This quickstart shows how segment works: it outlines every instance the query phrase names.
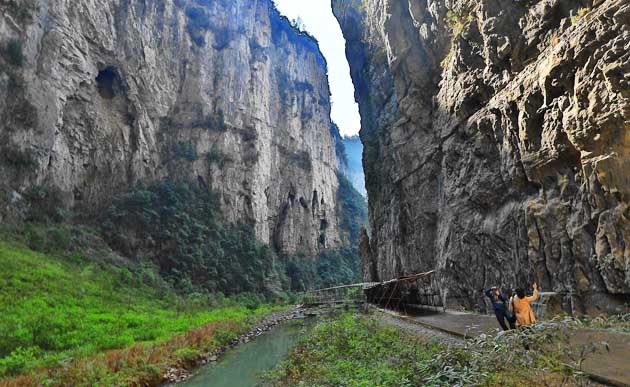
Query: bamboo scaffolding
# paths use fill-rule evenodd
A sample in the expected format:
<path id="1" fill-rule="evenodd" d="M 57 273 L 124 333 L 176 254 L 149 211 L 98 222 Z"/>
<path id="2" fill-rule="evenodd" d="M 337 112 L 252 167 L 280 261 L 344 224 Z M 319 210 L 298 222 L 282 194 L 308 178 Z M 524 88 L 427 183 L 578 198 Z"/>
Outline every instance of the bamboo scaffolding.
<path id="1" fill-rule="evenodd" d="M 336 302 L 348 301 L 350 297 L 349 290 L 355 288 L 362 288 L 365 292 L 376 288 L 376 293 L 374 299 L 378 299 L 377 304 L 381 304 L 385 301 L 386 308 L 394 301 L 398 309 L 401 305 L 402 299 L 398 292 L 402 291 L 401 284 L 403 282 L 413 281 L 419 278 L 428 276 L 435 273 L 435 269 L 431 271 L 404 276 L 386 281 L 382 282 L 366 282 L 344 285 L 307 291 L 305 299 L 313 300 L 317 303 Z M 393 288 L 389 286 L 394 284 Z"/>

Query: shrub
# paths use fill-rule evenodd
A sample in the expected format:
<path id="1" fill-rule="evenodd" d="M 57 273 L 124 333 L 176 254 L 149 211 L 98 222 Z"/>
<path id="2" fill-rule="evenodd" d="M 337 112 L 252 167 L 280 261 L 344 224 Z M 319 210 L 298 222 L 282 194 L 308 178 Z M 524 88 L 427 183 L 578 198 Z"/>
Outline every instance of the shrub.
<path id="1" fill-rule="evenodd" d="M 32 19 L 32 12 L 36 6 L 34 0 L 7 0 L 9 12 L 18 22 L 23 23 L 30 22 Z"/>
<path id="2" fill-rule="evenodd" d="M 4 156 L 7 163 L 15 168 L 23 170 L 34 171 L 39 168 L 39 163 L 36 157 L 35 152 L 30 149 L 23 150 L 17 149 L 12 145 L 9 149 L 5 149 Z"/>
<path id="3" fill-rule="evenodd" d="M 24 227 L 23 234 L 24 241 L 28 247 L 35 251 L 45 253 L 53 253 L 66 254 L 73 250 L 73 240 L 70 229 L 66 226 L 54 225 L 47 226 L 30 223 Z M 83 257 L 75 254 L 72 259 L 76 261 L 83 261 Z"/>
<path id="4" fill-rule="evenodd" d="M 23 372 L 27 367 L 36 357 L 38 351 L 35 347 L 26 348 L 18 347 L 8 356 L 4 358 L 0 358 L 0 375 L 17 375 Z"/>
<path id="5" fill-rule="evenodd" d="M 296 164 L 296 166 L 306 171 L 311 171 L 312 169 L 312 165 L 311 156 L 309 152 L 307 151 L 300 151 L 293 153 L 291 156 L 292 161 Z"/>
<path id="6" fill-rule="evenodd" d="M 63 195 L 59 189 L 52 187 L 38 185 L 31 188 L 24 194 L 24 196 L 30 207 L 28 219 L 30 221 L 41 222 L 54 222 L 58 223 L 66 220 L 70 215 L 63 206 Z"/>
<path id="7" fill-rule="evenodd" d="M 606 343 L 588 343 L 584 345 L 571 345 L 569 339 L 578 325 L 570 319 L 537 324 L 526 329 L 500 333 L 494 336 L 484 335 L 468 340 L 460 346 L 446 346 L 439 342 L 429 342 L 404 334 L 400 329 L 382 325 L 374 319 L 353 315 L 345 315 L 340 318 L 326 321 L 316 326 L 310 334 L 302 338 L 287 360 L 266 377 L 274 386 L 315 385 L 353 385 L 403 386 L 495 386 L 518 385 L 529 386 L 582 385 L 585 375 L 581 368 L 586 355 L 607 348 Z"/>
<path id="8" fill-rule="evenodd" d="M 224 132 L 228 129 L 225 121 L 224 113 L 222 109 L 218 109 L 217 113 L 208 115 L 204 121 L 202 122 L 201 126 L 207 129 L 213 131 Z"/>
<path id="9" fill-rule="evenodd" d="M 19 40 L 15 39 L 8 42 L 6 50 L 5 49 L 7 59 L 12 65 L 20 67 L 24 64 L 25 60 L 23 53 L 22 43 Z"/>
<path id="10" fill-rule="evenodd" d="M 262 292 L 267 288 L 266 279 L 272 272 L 271 252 L 268 246 L 259 243 L 251 226 L 239 224 L 224 225 L 221 217 L 218 195 L 197 183 L 177 182 L 167 180 L 148 186 L 139 186 L 132 192 L 115 198 L 103 219 L 105 237 L 113 247 L 129 255 L 140 249 L 149 253 L 145 257 L 157 266 L 162 276 L 169 279 L 178 288 L 187 293 L 203 291 L 231 294 L 242 292 Z"/>
<path id="11" fill-rule="evenodd" d="M 174 353 L 176 357 L 180 359 L 186 363 L 191 364 L 195 362 L 200 356 L 201 355 L 199 351 L 195 349 L 189 348 L 183 348 L 178 350 Z"/>
<path id="12" fill-rule="evenodd" d="M 448 10 L 446 17 L 446 22 L 448 26 L 451 30 L 452 38 L 453 40 L 459 37 L 468 23 L 474 20 L 474 17 L 471 10 L 463 8 L 465 9 L 453 10 Z"/>
<path id="13" fill-rule="evenodd" d="M 190 162 L 197 161 L 199 158 L 195 146 L 190 142 L 178 142 L 174 148 L 174 153 L 178 158 L 186 160 Z"/>
<path id="14" fill-rule="evenodd" d="M 244 306 L 250 310 L 254 310 L 258 309 L 263 302 L 264 301 L 260 295 L 252 293 L 246 292 L 247 293 L 242 293 L 236 296 L 235 299 L 237 303 Z"/>
<path id="15" fill-rule="evenodd" d="M 215 144 L 206 155 L 206 160 L 210 165 L 215 164 L 222 168 L 224 167 L 227 162 L 232 162 L 231 158 L 222 152 Z"/>
<path id="16" fill-rule="evenodd" d="M 574 24 L 575 24 L 581 19 L 588 13 L 588 8 L 580 8 L 575 15 L 571 16 L 571 23 Z"/>

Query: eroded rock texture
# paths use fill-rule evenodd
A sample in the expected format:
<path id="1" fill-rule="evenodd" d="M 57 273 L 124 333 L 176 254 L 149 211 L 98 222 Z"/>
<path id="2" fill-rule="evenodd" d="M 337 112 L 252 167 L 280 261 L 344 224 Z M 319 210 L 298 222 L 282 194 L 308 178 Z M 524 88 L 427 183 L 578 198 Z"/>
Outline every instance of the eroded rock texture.
<path id="1" fill-rule="evenodd" d="M 347 50 L 360 107 L 372 231 L 369 246 L 363 245 L 366 280 L 386 280 L 404 274 L 437 269 L 431 285 L 421 289 L 424 302 L 448 306 L 479 307 L 483 301 L 478 289 L 497 283 L 509 289 L 538 281 L 544 291 L 575 294 L 565 298 L 568 307 L 591 313 L 596 308 L 613 308 L 630 295 L 630 32 L 630 5 L 626 0 L 588 1 L 545 0 L 537 1 L 495 0 L 333 0 L 333 8 L 348 41 Z"/>
<path id="2" fill-rule="evenodd" d="M 289 254 L 298 250 L 312 253 L 341 243 L 335 206 L 338 183 L 336 173 L 337 165 L 329 115 L 330 105 L 325 61 L 314 40 L 293 30 L 288 21 L 277 13 L 270 0 L 106 0 L 19 0 L 0 3 L 0 41 L 4 49 L 0 65 L 0 185 L 3 203 L 0 218 L 13 218 L 23 195 L 34 187 L 53 187 L 61 192 L 65 206 L 94 213 L 107 206 L 112 196 L 130 189 L 139 182 L 168 178 L 195 179 L 219 192 L 226 221 L 254 224 L 258 238 Z"/>

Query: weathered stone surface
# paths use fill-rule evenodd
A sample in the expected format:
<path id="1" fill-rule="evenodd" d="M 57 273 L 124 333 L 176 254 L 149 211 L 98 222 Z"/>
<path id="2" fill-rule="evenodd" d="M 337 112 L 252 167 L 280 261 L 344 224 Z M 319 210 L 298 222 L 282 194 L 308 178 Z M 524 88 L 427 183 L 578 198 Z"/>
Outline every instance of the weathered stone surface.
<path id="1" fill-rule="evenodd" d="M 21 15 L 8 1 L 0 5 L 0 42 L 20 41 L 25 59 L 23 66 L 12 65 L 5 54 L 0 61 L 0 153 L 0 186 L 2 197 L 1 219 L 17 216 L 16 205 L 3 198 L 15 198 L 35 186 L 53 186 L 62 192 L 65 205 L 83 211 L 96 212 L 106 206 L 113 195 L 128 190 L 138 182 L 169 178 L 196 179 L 219 192 L 227 222 L 241 221 L 255 225 L 257 236 L 287 254 L 299 250 L 310 253 L 342 243 L 336 213 L 337 161 L 331 132 L 329 90 L 324 59 L 313 39 L 294 30 L 274 8 L 270 0 L 165 1 L 157 0 L 24 0 L 16 3 L 29 12 Z M 19 152 L 11 161 L 6 156 L 12 150 Z M 320 231 L 322 219 L 329 225 Z"/>
<path id="2" fill-rule="evenodd" d="M 483 298 L 477 290 L 495 283 L 510 289 L 538 281 L 544 291 L 576 292 L 582 312 L 615 306 L 617 301 L 627 301 L 630 289 L 630 4 L 625 0 L 587 1 L 542 0 L 538 1 L 487 0 L 333 0 L 333 8 L 348 41 L 347 50 L 362 116 L 362 133 L 372 233 L 364 263 L 372 262 L 377 268 L 366 280 L 385 280 L 404 274 L 437 269 L 432 286 L 446 306 L 482 307 Z"/>

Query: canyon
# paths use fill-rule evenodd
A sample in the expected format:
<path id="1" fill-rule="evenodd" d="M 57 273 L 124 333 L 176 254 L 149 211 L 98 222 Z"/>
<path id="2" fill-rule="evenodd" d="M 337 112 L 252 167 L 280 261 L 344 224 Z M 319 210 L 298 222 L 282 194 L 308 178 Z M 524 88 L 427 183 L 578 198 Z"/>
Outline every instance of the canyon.
<path id="1" fill-rule="evenodd" d="M 110 205 L 112 198 L 139 185 L 167 179 L 193 181 L 218 193 L 225 223 L 239 222 L 253 226 L 258 240 L 286 256 L 300 251 L 310 255 L 347 244 L 336 209 L 338 185 L 335 137 L 337 129 L 331 122 L 327 64 L 314 39 L 294 28 L 276 9 L 271 0 L 241 1 L 178 0 L 174 1 L 62 1 L 27 0 L 3 2 L 1 6 L 0 37 L 4 48 L 0 71 L 0 118 L 1 122 L 0 193 L 2 200 L 0 221 L 28 218 L 33 208 L 30 197 L 45 197 L 63 209 L 94 218 Z"/>
<path id="2" fill-rule="evenodd" d="M 561 309 L 594 312 L 620 307 L 630 295 L 630 189 L 629 90 L 630 6 L 624 1 L 508 0 L 333 0 L 332 5 L 347 42 L 346 52 L 361 112 L 361 136 L 370 222 L 369 230 L 360 234 L 364 281 L 379 281 L 436 269 L 430 282 L 419 284 L 417 295 L 423 304 L 445 307 L 484 309 L 480 288 L 498 284 L 510 290 L 537 281 L 543 290 L 558 295 Z M 105 1 L 26 0 L 1 3 L 0 36 L 3 45 L 0 72 L 1 157 L 0 164 L 1 222 L 28 218 L 43 207 L 97 220 L 117 196 L 151 182 L 180 179 L 217 193 L 224 222 L 251 225 L 257 240 L 284 256 L 311 256 L 348 246 L 350 237 L 340 213 L 340 174 L 349 173 L 338 128 L 330 120 L 331 105 L 326 62 L 315 40 L 279 14 L 271 0 Z"/>
<path id="3" fill-rule="evenodd" d="M 363 233 L 361 247 L 365 281 L 379 281 L 436 269 L 430 281 L 419 284 L 418 296 L 422 304 L 451 308 L 486 309 L 480 289 L 494 285 L 509 289 L 528 287 L 536 280 L 544 291 L 556 293 L 560 309 L 582 313 L 595 313 L 619 309 L 630 295 L 630 174 L 630 4 L 620 0 L 590 1 L 543 0 L 539 1 L 468 0 L 333 0 L 333 6 L 347 42 L 346 50 L 361 111 L 363 156 L 369 202 L 371 233 Z"/>

